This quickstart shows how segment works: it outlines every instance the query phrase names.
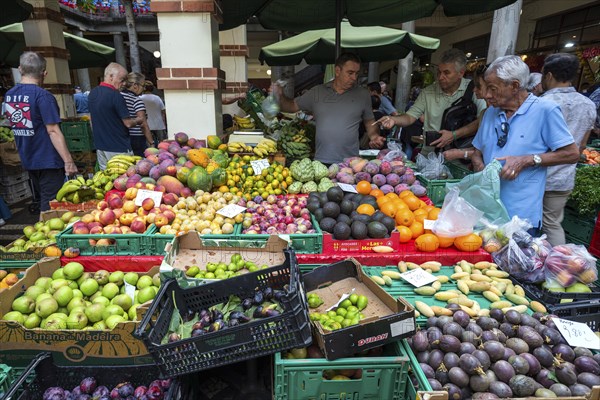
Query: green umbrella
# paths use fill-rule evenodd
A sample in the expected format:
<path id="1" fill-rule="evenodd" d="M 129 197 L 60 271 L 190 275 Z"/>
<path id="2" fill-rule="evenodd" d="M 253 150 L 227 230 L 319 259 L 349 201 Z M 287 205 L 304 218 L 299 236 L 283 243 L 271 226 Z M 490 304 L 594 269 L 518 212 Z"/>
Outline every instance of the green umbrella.
<path id="1" fill-rule="evenodd" d="M 69 33 L 63 32 L 66 49 L 70 52 L 70 57 L 68 61 L 70 69 L 75 69 L 93 67 L 102 67 L 115 60 L 115 49 L 111 47 Z M 26 49 L 25 39 L 23 31 L 23 26 L 20 22 L 0 28 L 0 61 L 1 61 L 12 67 L 18 67 L 19 63 L 19 57 Z"/>
<path id="2" fill-rule="evenodd" d="M 0 16 L 0 26 L 2 26 L 26 20 L 31 14 L 33 9 L 33 6 L 23 0 L 2 0 Z"/>
<path id="3" fill-rule="evenodd" d="M 230 29 L 246 23 L 250 17 L 256 16 L 262 26 L 268 29 L 302 32 L 311 29 L 323 29 L 335 27 L 337 22 L 346 17 L 353 26 L 375 26 L 396 24 L 431 16 L 438 6 L 442 6 L 446 16 L 469 15 L 490 12 L 513 3 L 517 0 L 295 0 L 221 0 L 221 5 L 223 12 L 223 22 L 220 26 L 221 30 Z"/>
<path id="4" fill-rule="evenodd" d="M 403 59 L 412 51 L 418 56 L 435 51 L 440 45 L 439 39 L 414 34 L 401 30 L 382 27 L 354 27 L 347 21 L 342 21 L 341 26 L 341 49 L 358 54 L 363 62 L 380 61 Z M 309 64 L 332 64 L 335 60 L 335 28 L 330 29 L 314 30 L 308 31 L 262 48 L 259 57 L 261 63 L 265 62 L 271 66 L 297 65 L 304 59 Z"/>

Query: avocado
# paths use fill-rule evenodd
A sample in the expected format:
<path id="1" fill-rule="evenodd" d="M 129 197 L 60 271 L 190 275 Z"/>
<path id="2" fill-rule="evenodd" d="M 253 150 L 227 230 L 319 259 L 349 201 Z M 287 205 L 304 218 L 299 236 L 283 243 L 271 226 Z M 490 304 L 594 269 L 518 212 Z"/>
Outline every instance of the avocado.
<path id="1" fill-rule="evenodd" d="M 364 196 L 361 194 L 356 193 L 353 198 L 352 201 L 357 203 L 360 204 Z"/>
<path id="2" fill-rule="evenodd" d="M 328 200 L 334 202 L 339 203 L 343 200 L 344 196 L 344 193 L 342 189 L 338 186 L 333 186 L 327 190 L 326 195 Z"/>
<path id="3" fill-rule="evenodd" d="M 360 204 L 369 204 L 375 207 L 375 208 L 379 207 L 377 205 L 377 199 L 373 196 L 369 195 L 365 195 L 360 202 Z"/>
<path id="4" fill-rule="evenodd" d="M 394 219 L 386 215 L 384 215 L 384 217 L 380 220 L 378 221 L 381 222 L 387 229 L 388 233 L 393 231 L 394 230 L 396 226 L 395 221 Z"/>
<path id="5" fill-rule="evenodd" d="M 327 194 L 324 192 L 319 192 L 317 193 L 321 207 L 323 207 L 328 201 Z"/>
<path id="6" fill-rule="evenodd" d="M 344 200 L 348 200 L 352 201 L 353 197 L 354 197 L 354 193 L 345 193 L 343 199 Z"/>
<path id="7" fill-rule="evenodd" d="M 306 207 L 311 213 L 314 213 L 316 209 L 320 208 L 321 206 L 319 201 L 318 198 L 312 198 L 314 199 L 310 199 Z"/>
<path id="8" fill-rule="evenodd" d="M 353 204 L 350 200 L 348 200 L 344 199 L 340 204 L 340 212 L 346 215 L 350 215 L 354 209 Z"/>
<path id="9" fill-rule="evenodd" d="M 351 219 L 354 220 L 357 215 L 362 215 L 357 212 L 358 211 L 353 210 L 350 214 Z"/>
<path id="10" fill-rule="evenodd" d="M 360 221 L 355 221 L 352 223 L 351 228 L 351 233 L 354 238 L 360 240 L 367 238 L 368 234 L 368 230 L 366 224 Z"/>
<path id="11" fill-rule="evenodd" d="M 319 223 L 321 230 L 326 232 L 333 233 L 334 226 L 335 226 L 337 222 L 335 219 L 328 217 L 323 217 Z"/>
<path id="12" fill-rule="evenodd" d="M 316 199 L 317 201 L 319 200 L 319 196 L 318 193 L 320 192 L 310 192 L 307 201 L 309 202 Z"/>
<path id="13" fill-rule="evenodd" d="M 338 221 L 336 222 L 343 222 L 349 225 L 353 222 L 352 221 L 350 217 L 348 215 L 340 213 L 336 220 Z"/>
<path id="14" fill-rule="evenodd" d="M 370 222 L 367 226 L 368 230 L 368 236 L 372 238 L 384 238 L 388 233 L 388 231 L 386 227 L 381 222 L 373 221 L 374 222 Z"/>
<path id="15" fill-rule="evenodd" d="M 318 223 L 319 222 L 323 219 L 323 209 L 321 208 L 317 208 L 313 213 L 314 216 Z"/>
<path id="16" fill-rule="evenodd" d="M 351 233 L 351 228 L 346 223 L 342 222 L 337 222 L 334 227 L 334 230 L 333 235 L 335 239 L 340 240 L 346 240 L 350 237 Z"/>
<path id="17" fill-rule="evenodd" d="M 364 214 L 358 214 L 357 216 L 353 217 L 352 221 L 359 221 L 365 223 L 363 224 L 367 224 L 372 221 L 371 216 Z"/>
<path id="18" fill-rule="evenodd" d="M 328 217 L 335 218 L 333 219 L 337 218 L 340 213 L 340 206 L 336 203 L 332 201 L 328 201 L 323 207 L 323 216 Z"/>
<path id="19" fill-rule="evenodd" d="M 372 220 L 375 221 L 381 222 L 381 221 L 386 215 L 381 212 L 382 211 L 377 210 L 371 217 Z"/>

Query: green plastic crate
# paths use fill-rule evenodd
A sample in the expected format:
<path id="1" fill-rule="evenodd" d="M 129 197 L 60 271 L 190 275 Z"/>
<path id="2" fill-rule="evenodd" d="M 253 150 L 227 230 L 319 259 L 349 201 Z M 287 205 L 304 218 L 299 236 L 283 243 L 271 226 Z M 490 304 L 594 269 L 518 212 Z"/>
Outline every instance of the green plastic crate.
<path id="1" fill-rule="evenodd" d="M 429 197 L 436 207 L 441 207 L 444 201 L 446 193 L 446 183 L 453 183 L 460 182 L 461 179 L 432 180 L 430 180 L 421 175 L 418 175 L 417 178 L 427 190 L 426 194 Z"/>
<path id="2" fill-rule="evenodd" d="M 274 380 L 273 391 L 275 400 L 294 400 L 298 399 L 309 400 L 377 400 L 381 399 L 392 400 L 405 400 L 407 375 L 410 362 L 402 343 L 398 341 L 384 348 L 383 356 L 375 357 L 352 357 L 329 361 L 325 359 L 283 359 L 280 352 L 275 355 Z M 326 380 L 322 377 L 323 371 L 333 369 L 362 369 L 362 378 L 358 379 L 336 381 L 332 380 Z"/>
<path id="3" fill-rule="evenodd" d="M 7 391 L 8 391 L 12 384 L 18 377 L 13 368 L 5 364 L 0 364 L 0 398 L 4 396 Z"/>
<path id="4" fill-rule="evenodd" d="M 158 233 L 158 228 L 153 224 L 154 229 L 152 233 L 145 236 L 145 248 L 148 255 L 163 255 L 165 251 L 165 246 L 173 241 L 175 235 L 171 234 L 162 234 Z M 202 238 L 206 239 L 223 240 L 234 240 L 238 238 L 241 232 L 241 224 L 237 223 L 234 226 L 234 230 L 232 234 L 212 234 L 202 235 Z"/>
<path id="5" fill-rule="evenodd" d="M 56 242 L 58 247 L 63 251 L 69 247 L 78 248 L 81 255 L 151 255 L 150 250 L 146 245 L 148 242 L 146 238 L 156 232 L 156 227 L 153 225 L 149 225 L 145 233 L 141 234 L 72 234 L 72 227 L 67 228 L 56 236 Z M 90 239 L 94 240 L 103 239 L 114 239 L 116 244 L 105 246 L 93 246 L 89 243 Z"/>
<path id="6" fill-rule="evenodd" d="M 410 387 L 411 385 L 415 395 L 417 390 L 422 391 L 431 391 L 433 390 L 428 380 L 419 364 L 416 356 L 405 339 L 404 338 L 401 342 L 405 352 L 408 356 L 410 361 L 410 366 L 413 377 L 414 376 L 417 388 L 409 378 L 408 380 L 407 388 L 409 393 L 411 393 Z M 410 399 L 414 399 L 417 397 L 407 397 Z"/>
<path id="7" fill-rule="evenodd" d="M 459 161 L 450 161 L 452 162 L 447 162 L 446 164 L 450 171 L 454 179 L 462 179 L 466 176 L 473 174 L 473 171 L 468 168 L 468 166 Z"/>
<path id="8" fill-rule="evenodd" d="M 315 218 L 311 214 L 311 222 L 316 232 L 314 233 L 310 233 L 286 234 L 287 235 L 280 234 L 280 236 L 289 237 L 291 241 L 291 246 L 295 251 L 296 253 L 303 254 L 318 254 L 322 253 L 323 247 L 323 234 Z M 246 234 L 240 233 L 238 239 L 247 240 L 252 240 L 258 243 L 266 243 L 270 235 L 266 234 Z"/>
<path id="9" fill-rule="evenodd" d="M 595 227 L 596 221 L 595 217 L 585 216 L 580 215 L 573 209 L 565 207 L 564 213 L 564 217 L 562 224 L 566 236 L 571 237 L 582 243 L 586 246 L 589 246 Z"/>
<path id="10" fill-rule="evenodd" d="M 95 149 L 94 144 L 92 131 L 90 121 L 78 121 L 76 122 L 62 122 L 61 127 L 68 149 L 73 152 L 86 151 L 90 151 Z"/>

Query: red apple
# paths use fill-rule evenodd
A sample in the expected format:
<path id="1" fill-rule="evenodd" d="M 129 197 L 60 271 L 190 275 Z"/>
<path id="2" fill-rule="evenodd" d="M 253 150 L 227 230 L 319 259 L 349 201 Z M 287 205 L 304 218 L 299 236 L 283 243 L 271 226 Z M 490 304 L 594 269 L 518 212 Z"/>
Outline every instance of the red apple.
<path id="1" fill-rule="evenodd" d="M 162 202 L 167 205 L 175 205 L 178 201 L 179 199 L 177 195 L 173 193 L 167 193 L 163 195 Z"/>
<path id="2" fill-rule="evenodd" d="M 108 203 L 111 209 L 118 209 L 122 207 L 123 205 L 123 201 L 121 197 L 117 195 L 114 196 L 108 200 Z"/>
<path id="3" fill-rule="evenodd" d="M 99 225 L 97 226 L 92 227 L 89 231 L 90 234 L 100 234 L 104 233 L 103 228 L 103 227 Z"/>
<path id="4" fill-rule="evenodd" d="M 169 223 L 170 223 L 176 218 L 176 214 L 170 209 L 167 209 L 163 211 L 163 215 L 166 217 L 167 217 Z"/>
<path id="5" fill-rule="evenodd" d="M 97 205 L 97 209 L 99 210 L 103 210 L 110 207 L 107 201 L 103 200 L 101 200 Z"/>
<path id="6" fill-rule="evenodd" d="M 113 209 L 113 211 L 117 220 L 124 214 L 124 212 L 122 208 L 116 208 L 118 209 Z"/>
<path id="7" fill-rule="evenodd" d="M 143 200 L 142 204 L 142 208 L 147 211 L 149 211 L 153 209 L 155 205 L 154 200 L 151 198 L 147 198 Z"/>
<path id="8" fill-rule="evenodd" d="M 77 222 L 73 224 L 73 233 L 76 234 L 88 234 L 89 232 L 89 230 L 86 224 L 87 223 L 85 223 L 81 221 L 77 221 Z"/>
<path id="9" fill-rule="evenodd" d="M 116 217 L 114 213 L 111 209 L 106 209 L 101 212 L 99 219 L 99 222 L 103 224 L 104 226 L 112 224 L 115 221 Z"/>
<path id="10" fill-rule="evenodd" d="M 146 225 L 145 221 L 141 218 L 137 217 L 131 222 L 130 227 L 131 231 L 132 231 L 136 233 L 144 233 L 146 229 Z"/>

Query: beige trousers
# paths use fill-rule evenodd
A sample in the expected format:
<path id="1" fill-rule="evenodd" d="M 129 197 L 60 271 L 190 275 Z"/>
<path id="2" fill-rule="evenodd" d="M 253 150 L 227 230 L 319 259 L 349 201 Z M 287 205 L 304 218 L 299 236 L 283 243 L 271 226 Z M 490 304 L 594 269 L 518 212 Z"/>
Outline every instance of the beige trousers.
<path id="1" fill-rule="evenodd" d="M 543 204 L 543 211 L 542 232 L 547 235 L 547 239 L 553 247 L 554 245 L 565 244 L 565 233 L 561 224 L 564 217 L 564 208 L 571 192 L 572 191 L 546 191 L 544 195 Z"/>

